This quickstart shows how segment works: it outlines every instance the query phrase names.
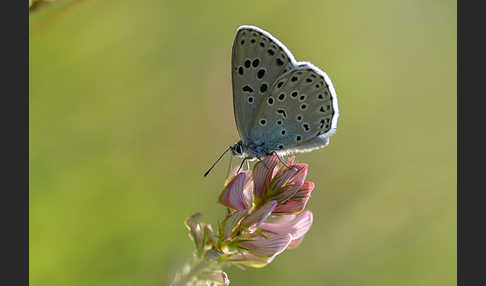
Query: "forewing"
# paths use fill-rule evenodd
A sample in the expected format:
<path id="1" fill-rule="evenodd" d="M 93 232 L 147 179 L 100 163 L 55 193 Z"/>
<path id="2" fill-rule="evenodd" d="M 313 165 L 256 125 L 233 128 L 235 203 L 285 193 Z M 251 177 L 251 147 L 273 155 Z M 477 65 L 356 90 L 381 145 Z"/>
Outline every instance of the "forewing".
<path id="1" fill-rule="evenodd" d="M 250 132 L 250 139 L 255 142 L 264 142 L 264 148 L 269 152 L 273 151 L 298 150 L 304 151 L 308 149 L 305 145 L 318 136 L 328 137 L 334 133 L 337 125 L 338 109 L 336 94 L 330 78 L 323 71 L 309 63 L 300 63 L 295 68 L 280 76 L 274 83 L 270 91 L 259 108 L 256 118 L 257 122 Z M 304 146 L 300 150 L 297 146 Z"/>
<path id="2" fill-rule="evenodd" d="M 241 26 L 237 31 L 233 45 L 232 56 L 232 75 L 233 97 L 235 120 L 241 138 L 246 144 L 249 132 L 254 120 L 258 107 L 266 96 L 270 93 L 271 86 L 279 76 L 295 67 L 295 59 L 288 49 L 279 41 L 267 32 L 252 26 Z"/>

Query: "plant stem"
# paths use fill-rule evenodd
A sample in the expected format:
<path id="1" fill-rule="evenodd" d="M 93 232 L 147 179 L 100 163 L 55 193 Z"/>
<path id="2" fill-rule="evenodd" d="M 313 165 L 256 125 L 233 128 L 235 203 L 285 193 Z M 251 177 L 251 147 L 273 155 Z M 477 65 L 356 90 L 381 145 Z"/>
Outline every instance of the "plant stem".
<path id="1" fill-rule="evenodd" d="M 202 258 L 198 259 L 198 261 L 192 265 L 190 271 L 182 276 L 176 281 L 175 281 L 170 285 L 173 286 L 186 286 L 186 285 L 192 278 L 196 276 L 202 271 L 209 267 L 213 262 L 216 262 L 205 257 Z"/>

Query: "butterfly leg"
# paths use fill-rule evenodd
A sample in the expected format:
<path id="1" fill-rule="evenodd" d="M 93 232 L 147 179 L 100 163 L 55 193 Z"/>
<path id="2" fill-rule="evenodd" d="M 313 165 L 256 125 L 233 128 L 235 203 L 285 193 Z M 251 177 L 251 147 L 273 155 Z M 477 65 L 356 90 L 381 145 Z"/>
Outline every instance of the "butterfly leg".
<path id="1" fill-rule="evenodd" d="M 257 157 L 258 160 L 262 163 L 263 163 L 263 164 L 266 168 L 267 170 L 271 168 L 266 164 L 266 163 L 261 157 Z"/>
<path id="2" fill-rule="evenodd" d="M 245 157 L 242 161 L 236 174 L 238 174 L 243 166 L 243 165 L 245 162 L 246 161 L 252 157 Z"/>
<path id="3" fill-rule="evenodd" d="M 275 154 L 281 163 L 287 168 L 289 168 L 289 167 L 283 159 L 278 155 L 276 151 L 273 151 L 272 154 Z"/>
<path id="4" fill-rule="evenodd" d="M 227 173 L 226 177 L 228 177 L 231 171 L 232 167 L 232 162 L 233 156 L 230 156 L 229 164 L 228 166 Z"/>

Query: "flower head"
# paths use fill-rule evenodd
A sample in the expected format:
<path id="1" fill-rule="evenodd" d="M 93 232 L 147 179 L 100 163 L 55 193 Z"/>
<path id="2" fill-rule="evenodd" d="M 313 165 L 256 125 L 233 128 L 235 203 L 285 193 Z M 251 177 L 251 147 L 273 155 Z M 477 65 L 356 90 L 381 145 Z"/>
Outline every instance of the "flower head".
<path id="1" fill-rule="evenodd" d="M 246 171 L 238 173 L 236 168 L 232 174 L 220 196 L 219 202 L 229 208 L 230 213 L 223 222 L 221 236 L 229 261 L 256 267 L 261 267 L 269 263 L 287 248 L 296 246 L 300 243 L 312 224 L 312 213 L 308 211 L 302 212 L 314 188 L 314 183 L 305 181 L 308 169 L 308 164 L 294 164 L 294 156 L 287 161 L 287 166 L 278 167 L 279 160 L 277 155 L 269 156 L 255 164 L 253 171 Z M 268 221 L 274 219 L 273 223 Z"/>
<path id="2" fill-rule="evenodd" d="M 235 264 L 240 266 L 263 267 L 272 262 L 276 257 L 287 249 L 297 247 L 303 240 L 305 235 L 309 230 L 313 222 L 312 212 L 304 209 L 315 187 L 314 183 L 305 181 L 309 166 L 302 163 L 295 163 L 295 157 L 291 157 L 282 167 L 277 166 L 280 160 L 276 155 L 271 155 L 255 164 L 253 170 L 241 171 L 237 167 L 233 170 L 224 185 L 217 201 L 227 208 L 227 214 L 219 225 L 218 232 L 214 233 L 210 225 L 199 222 L 202 215 L 198 213 L 188 218 L 185 222 L 190 234 L 191 239 L 195 242 L 198 262 L 194 265 L 201 265 L 206 263 L 206 270 L 191 278 L 194 285 L 205 285 L 209 283 L 213 285 L 228 285 L 229 281 L 226 273 L 222 272 L 220 266 L 228 264 Z M 191 274 L 184 273 L 180 276 L 187 278 Z"/>

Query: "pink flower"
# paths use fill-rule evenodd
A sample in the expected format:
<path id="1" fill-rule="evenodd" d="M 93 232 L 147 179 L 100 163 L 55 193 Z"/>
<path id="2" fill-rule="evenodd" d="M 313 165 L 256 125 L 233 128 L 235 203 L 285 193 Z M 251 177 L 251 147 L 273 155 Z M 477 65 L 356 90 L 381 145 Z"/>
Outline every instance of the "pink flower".
<path id="1" fill-rule="evenodd" d="M 244 172 L 235 176 L 225 187 L 219 198 L 219 202 L 228 207 L 234 209 L 238 210 L 242 210 L 246 209 L 250 207 L 253 200 L 253 184 L 251 181 L 251 175 Z"/>
<path id="2" fill-rule="evenodd" d="M 314 185 L 309 182 L 304 185 L 308 169 L 308 164 L 294 164 L 295 157 L 291 157 L 287 162 L 288 167 L 276 168 L 276 162 L 278 162 L 278 156 L 272 155 L 255 164 L 253 176 L 255 187 L 255 197 L 263 201 L 272 200 L 276 200 L 280 203 L 276 213 L 285 213 L 288 208 L 289 213 L 294 213 L 302 211 L 312 191 Z M 289 201 L 287 207 L 279 207 L 284 204 Z"/>
<path id="3" fill-rule="evenodd" d="M 239 243 L 239 247 L 247 250 L 251 253 L 257 256 L 266 257 L 273 257 L 279 254 L 285 250 L 292 241 L 292 235 L 288 233 L 278 234 L 267 237 L 258 236 L 251 240 L 245 241 Z"/>
<path id="4" fill-rule="evenodd" d="M 243 226 L 251 226 L 254 228 L 258 227 L 273 211 L 277 206 L 277 201 L 269 201 L 264 205 L 259 208 L 241 222 Z"/>
<path id="5" fill-rule="evenodd" d="M 302 240 L 312 224 L 312 213 L 308 211 L 303 211 L 314 188 L 314 183 L 305 181 L 309 165 L 300 163 L 294 164 L 295 157 L 291 157 L 287 162 L 287 166 L 278 167 L 279 158 L 274 154 L 255 164 L 253 171 L 245 171 L 237 173 L 238 169 L 234 169 L 230 177 L 226 182 L 224 189 L 220 195 L 219 202 L 229 208 L 229 213 L 221 224 L 220 236 L 222 248 L 226 256 L 225 260 L 255 267 L 262 267 L 272 261 L 275 257 L 286 249 L 296 247 Z M 270 219 L 275 219 L 278 214 L 279 218 L 271 222 L 266 222 Z"/>
<path id="6" fill-rule="evenodd" d="M 254 255 L 246 251 L 245 251 L 229 257 L 228 261 L 234 262 L 240 264 L 256 268 L 260 268 L 265 266 L 269 263 L 272 262 L 275 257 L 275 254 L 274 256 L 266 257 L 262 257 Z"/>
<path id="7" fill-rule="evenodd" d="M 298 213 L 303 211 L 311 195 L 311 193 L 315 186 L 313 182 L 305 182 L 301 187 L 291 198 L 286 201 L 282 203 L 274 209 L 273 213 L 276 214 L 282 213 L 283 214 L 291 214 Z"/>
<path id="8" fill-rule="evenodd" d="M 240 224 L 241 220 L 248 214 L 249 209 L 245 209 L 243 210 L 234 212 L 226 217 L 223 223 L 223 239 L 229 239 L 231 234 L 237 229 Z"/>
<path id="9" fill-rule="evenodd" d="M 272 155 L 255 164 L 253 172 L 249 171 L 244 171 L 237 174 L 238 168 L 234 169 L 230 177 L 227 181 L 224 189 L 219 198 L 219 202 L 231 209 L 241 211 L 247 209 L 249 216 L 243 222 L 243 226 L 250 226 L 255 223 L 259 224 L 270 214 L 280 215 L 289 214 L 295 214 L 303 211 L 313 189 L 315 185 L 311 182 L 304 182 L 307 175 L 308 165 L 302 163 L 298 164 L 294 164 L 295 157 L 291 157 L 287 162 L 288 167 L 276 167 L 279 160 L 276 155 Z M 276 200 L 277 204 L 273 203 L 268 203 Z M 251 207 L 256 204 L 256 210 Z"/>
<path id="10" fill-rule="evenodd" d="M 203 245 L 203 233 L 200 221 L 202 214 L 198 212 L 198 213 L 195 214 L 191 216 L 186 219 L 185 224 L 186 227 L 189 231 L 190 238 L 193 240 L 196 246 L 196 250 L 199 252 L 202 251 Z"/>
<path id="11" fill-rule="evenodd" d="M 277 156 L 273 155 L 272 156 L 268 156 L 263 160 L 256 163 L 253 169 L 253 174 L 255 185 L 255 196 L 261 198 L 265 197 L 268 187 L 272 178 L 275 174 L 278 169 L 275 169 L 279 161 Z"/>
<path id="12" fill-rule="evenodd" d="M 262 229 L 264 234 L 268 232 L 269 233 L 275 235 L 281 235 L 290 234 L 292 238 L 288 246 L 290 248 L 297 246 L 302 240 L 304 236 L 308 231 L 312 225 L 313 219 L 312 212 L 307 210 L 303 212 L 298 215 L 286 215 L 281 217 L 276 221 L 272 223 L 265 223 L 261 224 L 260 229 Z"/>

